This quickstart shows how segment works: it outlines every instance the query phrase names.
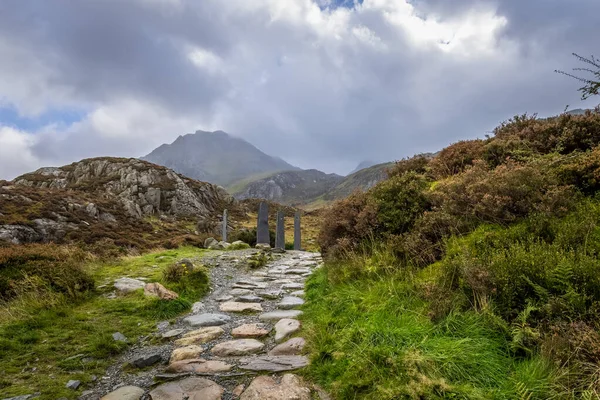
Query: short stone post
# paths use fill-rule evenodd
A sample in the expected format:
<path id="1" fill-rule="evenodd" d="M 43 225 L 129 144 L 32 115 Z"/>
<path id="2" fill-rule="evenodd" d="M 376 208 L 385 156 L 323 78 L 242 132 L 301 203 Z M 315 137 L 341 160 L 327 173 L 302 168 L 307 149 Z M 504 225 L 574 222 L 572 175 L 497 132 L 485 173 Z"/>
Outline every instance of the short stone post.
<path id="1" fill-rule="evenodd" d="M 294 224 L 294 250 L 301 250 L 301 213 L 302 212 L 298 211 L 295 213 Z"/>
<path id="2" fill-rule="evenodd" d="M 285 215 L 283 211 L 278 211 L 277 214 L 276 235 L 276 239 L 275 248 L 285 250 L 285 228 L 284 221 Z"/>
<path id="3" fill-rule="evenodd" d="M 228 215 L 228 211 L 226 208 L 223 213 L 222 230 L 222 241 L 227 242 L 227 233 Z"/>
<path id="4" fill-rule="evenodd" d="M 264 202 L 261 202 L 259 208 L 257 224 L 257 244 L 270 244 L 269 230 L 268 219 L 268 203 Z"/>

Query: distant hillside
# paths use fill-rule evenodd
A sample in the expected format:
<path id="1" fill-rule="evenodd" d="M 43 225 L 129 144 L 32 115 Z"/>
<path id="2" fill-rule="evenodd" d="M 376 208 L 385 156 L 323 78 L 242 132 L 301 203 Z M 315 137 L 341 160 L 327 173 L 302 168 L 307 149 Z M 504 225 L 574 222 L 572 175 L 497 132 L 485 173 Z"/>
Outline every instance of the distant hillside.
<path id="1" fill-rule="evenodd" d="M 387 177 L 387 169 L 395 164 L 392 162 L 375 165 L 358 171 L 346 177 L 334 187 L 328 191 L 323 196 L 323 200 L 332 201 L 347 197 L 349 195 L 356 190 L 366 191 Z"/>
<path id="2" fill-rule="evenodd" d="M 356 190 L 367 190 L 386 177 L 386 170 L 394 163 L 384 163 L 363 169 L 345 177 L 334 174 L 327 174 L 318 170 L 288 171 L 265 176 L 260 176 L 255 179 L 249 178 L 229 187 L 230 192 L 238 199 L 261 198 L 289 205 L 304 205 L 311 204 L 315 206 L 325 204 L 346 197 Z"/>
<path id="3" fill-rule="evenodd" d="M 191 178 L 224 186 L 257 174 L 272 173 L 282 171 L 297 170 L 298 168 L 291 165 L 281 159 L 267 155 L 245 140 L 234 137 L 222 131 L 210 132 L 199 131 L 179 137 L 172 143 L 162 145 L 141 159 L 166 167 Z"/>
<path id="4" fill-rule="evenodd" d="M 360 162 L 355 169 L 351 171 L 348 175 L 351 175 L 359 171 L 370 167 L 378 164 L 378 163 L 371 160 L 366 160 L 361 162 Z"/>
<path id="5" fill-rule="evenodd" d="M 337 183 L 341 182 L 344 178 L 335 174 L 329 174 L 313 169 L 312 170 L 288 171 L 277 173 L 264 178 L 259 179 L 249 182 L 238 187 L 238 191 L 233 193 L 235 197 L 239 199 L 258 198 L 274 201 L 284 204 L 302 204 L 313 200 L 334 187 Z"/>

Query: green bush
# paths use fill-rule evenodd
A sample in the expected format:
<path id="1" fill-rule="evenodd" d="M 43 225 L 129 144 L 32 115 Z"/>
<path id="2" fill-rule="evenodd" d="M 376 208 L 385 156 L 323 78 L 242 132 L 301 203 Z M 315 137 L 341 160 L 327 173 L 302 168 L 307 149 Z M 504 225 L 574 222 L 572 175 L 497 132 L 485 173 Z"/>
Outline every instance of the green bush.
<path id="1" fill-rule="evenodd" d="M 485 142 L 481 140 L 470 140 L 466 141 L 460 141 L 449 146 L 440 151 L 437 156 L 433 158 L 429 164 L 433 176 L 439 179 L 457 174 L 465 170 L 468 166 L 473 165 L 474 161 L 479 159 L 483 156 Z"/>
<path id="2" fill-rule="evenodd" d="M 375 206 L 379 223 L 379 227 L 383 232 L 396 235 L 406 232 L 412 228 L 416 219 L 421 216 L 424 212 L 430 208 L 430 202 L 425 192 L 430 187 L 430 182 L 424 177 L 413 172 L 409 172 L 399 176 L 395 176 L 376 185 L 369 194 L 370 198 Z"/>

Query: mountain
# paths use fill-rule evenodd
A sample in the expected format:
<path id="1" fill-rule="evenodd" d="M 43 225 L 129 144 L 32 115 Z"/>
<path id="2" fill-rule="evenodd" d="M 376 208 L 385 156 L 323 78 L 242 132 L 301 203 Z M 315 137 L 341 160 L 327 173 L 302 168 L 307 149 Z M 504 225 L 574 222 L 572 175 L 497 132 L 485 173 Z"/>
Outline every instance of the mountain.
<path id="1" fill-rule="evenodd" d="M 358 166 L 347 175 L 355 174 L 354 173 L 359 171 L 370 167 L 378 164 L 379 163 L 369 160 L 365 160 L 358 164 Z"/>
<path id="2" fill-rule="evenodd" d="M 222 131 L 209 132 L 197 131 L 196 133 L 179 136 L 172 144 L 164 144 L 140 159 L 164 166 L 191 178 L 224 186 L 257 174 L 273 173 L 281 171 L 298 170 L 298 168 L 291 165 L 281 159 L 267 155 L 246 141 L 232 136 Z"/>
<path id="3" fill-rule="evenodd" d="M 101 158 L 87 159 L 59 168 L 41 168 L 34 172 L 23 175 L 10 182 L 0 181 L 0 241 L 15 243 L 61 241 L 76 237 L 88 244 L 102 238 L 114 240 L 119 246 L 134 247 L 141 241 L 155 240 L 158 227 L 154 227 L 146 220 L 148 216 L 160 217 L 161 222 L 184 220 L 195 222 L 200 218 L 217 219 L 224 208 L 235 208 L 234 199 L 220 187 L 184 177 L 167 168 L 136 159 L 112 158 Z M 167 233 L 172 237 L 178 231 L 174 230 Z"/>
<path id="4" fill-rule="evenodd" d="M 284 204 L 296 204 L 308 202 L 321 195 L 326 192 L 345 178 L 335 174 L 329 174 L 313 169 L 309 170 L 291 171 L 282 172 L 249 182 L 241 187 L 233 194 L 237 199 L 260 198 Z"/>
<path id="5" fill-rule="evenodd" d="M 287 171 L 274 174 L 265 177 L 261 176 L 254 179 L 250 178 L 229 187 L 230 192 L 238 199 L 259 198 L 265 199 L 288 205 L 306 205 L 317 206 L 346 197 L 356 190 L 368 190 L 387 176 L 387 169 L 394 163 L 383 163 L 363 169 L 344 177 L 334 174 L 329 174 L 316 170 Z"/>
<path id="6" fill-rule="evenodd" d="M 395 164 L 392 162 L 387 162 L 362 169 L 346 177 L 322 196 L 322 200 L 329 202 L 344 198 L 348 196 L 357 190 L 365 191 L 376 185 L 379 182 L 387 178 L 387 169 Z"/>

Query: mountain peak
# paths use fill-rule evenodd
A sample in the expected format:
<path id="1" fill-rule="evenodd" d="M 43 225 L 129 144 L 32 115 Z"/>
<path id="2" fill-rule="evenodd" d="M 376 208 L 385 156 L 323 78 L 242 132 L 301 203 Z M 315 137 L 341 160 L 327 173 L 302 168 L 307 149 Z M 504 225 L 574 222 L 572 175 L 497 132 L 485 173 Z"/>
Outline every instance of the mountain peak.
<path id="1" fill-rule="evenodd" d="M 195 179 L 206 181 L 224 186 L 257 174 L 272 173 L 289 170 L 298 170 L 298 168 L 289 164 L 280 158 L 267 155 L 245 140 L 231 135 L 223 131 L 219 130 L 212 132 L 197 130 L 196 132 L 180 136 L 172 143 L 162 145 L 141 159 L 170 168 L 177 172 Z"/>

